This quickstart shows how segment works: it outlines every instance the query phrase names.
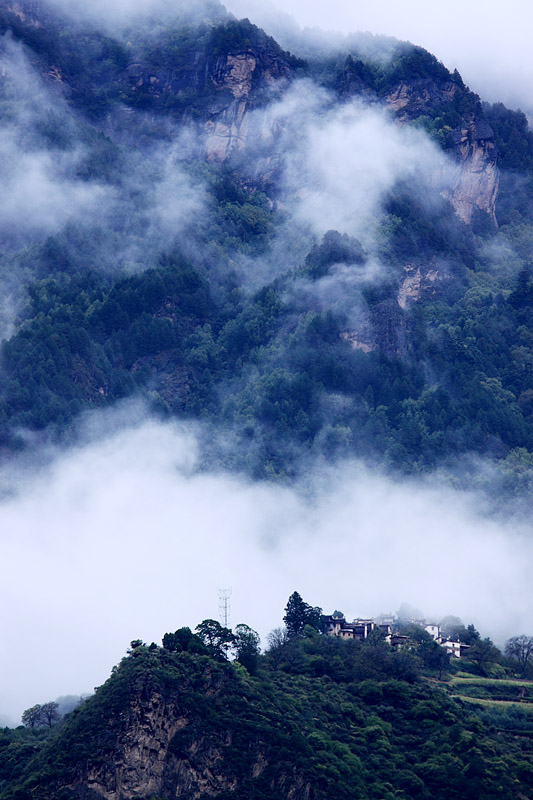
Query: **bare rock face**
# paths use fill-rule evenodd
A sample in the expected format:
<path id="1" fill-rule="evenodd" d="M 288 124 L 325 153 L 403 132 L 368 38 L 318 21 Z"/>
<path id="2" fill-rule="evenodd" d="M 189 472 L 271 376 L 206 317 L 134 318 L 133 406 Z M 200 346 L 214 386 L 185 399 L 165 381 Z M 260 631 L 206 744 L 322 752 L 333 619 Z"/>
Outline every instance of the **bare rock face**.
<path id="1" fill-rule="evenodd" d="M 168 703 L 161 694 L 155 693 L 143 702 L 140 698 L 131 706 L 127 725 L 117 745 L 113 759 L 94 765 L 88 765 L 86 773 L 80 777 L 82 782 L 71 787 L 79 792 L 83 789 L 93 793 L 98 797 L 108 800 L 119 800 L 125 797 L 148 797 L 159 793 L 165 769 L 169 744 L 176 732 L 187 724 L 187 719 L 182 716 L 172 702 Z"/>
<path id="2" fill-rule="evenodd" d="M 486 212 L 496 226 L 495 207 L 499 183 L 499 174 L 497 166 L 497 149 L 494 143 L 492 130 L 488 124 L 472 119 L 455 133 L 455 152 L 460 168 L 457 179 L 449 194 L 449 198 L 457 214 L 465 223 L 470 224 L 476 210 Z"/>
<path id="3" fill-rule="evenodd" d="M 209 161 L 224 162 L 230 155 L 240 152 L 248 141 L 254 138 L 255 131 L 251 131 L 251 112 L 278 98 L 294 78 L 297 60 L 284 51 L 268 36 L 246 20 L 236 24 L 241 41 L 236 44 L 230 41 L 217 42 L 209 41 L 197 49 L 188 52 L 179 68 L 170 63 L 164 66 L 151 64 L 139 59 L 127 65 L 127 75 L 133 97 L 137 96 L 144 106 L 163 109 L 169 101 L 176 115 L 185 120 L 194 119 L 205 133 L 204 148 Z M 182 102 L 181 108 L 176 105 L 177 100 Z"/>
<path id="4" fill-rule="evenodd" d="M 446 279 L 447 275 L 446 270 L 436 262 L 434 261 L 428 264 L 406 264 L 404 267 L 404 276 L 399 286 L 397 298 L 398 304 L 403 310 L 407 310 L 423 298 L 435 292 L 436 288 Z"/>
<path id="5" fill-rule="evenodd" d="M 225 88 L 229 90 L 235 99 L 246 99 L 251 91 L 253 75 L 257 65 L 257 60 L 251 52 L 234 55 L 229 54 L 216 66 L 213 77 L 213 81 L 218 88 Z"/>
<path id="6" fill-rule="evenodd" d="M 495 226 L 496 224 L 495 207 L 499 182 L 497 163 L 498 154 L 492 129 L 483 118 L 480 110 L 475 108 L 465 112 L 460 125 L 453 130 L 449 129 L 450 144 L 449 153 L 456 161 L 458 168 L 456 177 L 451 188 L 443 193 L 450 201 L 460 219 L 467 224 L 471 224 L 476 211 L 487 213 Z M 440 84 L 430 79 L 422 79 L 411 82 L 402 82 L 387 94 L 385 100 L 400 122 L 405 122 L 429 114 L 430 110 L 440 106 L 444 107 L 460 95 L 471 98 L 468 90 L 455 81 L 446 81 Z"/>
<path id="7" fill-rule="evenodd" d="M 377 304 L 363 313 L 355 326 L 341 334 L 341 338 L 355 349 L 367 353 L 378 351 L 391 358 L 401 358 L 408 355 L 411 345 L 412 328 L 409 312 L 418 302 L 436 297 L 446 282 L 456 280 L 449 265 L 436 257 L 426 262 L 407 263 L 403 267 L 403 274 L 400 278 L 396 295 Z"/>
<path id="8" fill-rule="evenodd" d="M 208 159 L 221 162 L 234 152 L 242 150 L 249 138 L 251 125 L 250 112 L 264 100 L 282 93 L 292 80 L 292 72 L 285 60 L 265 51 L 248 51 L 239 53 L 230 53 L 218 59 L 213 68 L 211 80 L 221 98 L 227 97 L 229 101 L 222 103 L 219 109 L 215 102 L 204 126 L 207 136 L 206 146 Z"/>
<path id="9" fill-rule="evenodd" d="M 68 787 L 74 796 L 99 800 L 123 800 L 127 798 L 186 797 L 191 800 L 235 789 L 235 779 L 217 768 L 223 761 L 223 750 L 200 734 L 191 737 L 191 743 L 186 752 L 173 751 L 173 742 L 176 734 L 195 722 L 180 705 L 179 693 L 166 694 L 152 688 L 149 683 L 140 687 L 123 716 L 120 729 L 109 751 L 100 753 L 97 761 L 82 765 L 75 782 Z M 258 776 L 262 770 L 259 758 L 255 771 Z M 213 685 L 206 692 L 218 690 Z"/>
<path id="10" fill-rule="evenodd" d="M 373 340 L 372 331 L 368 325 L 363 325 L 356 330 L 352 330 L 346 331 L 341 334 L 342 339 L 350 344 L 353 349 L 360 350 L 365 353 L 373 352 L 376 348 L 376 344 Z"/>
<path id="11" fill-rule="evenodd" d="M 215 72 L 213 80 L 218 90 L 228 90 L 233 97 L 228 106 L 219 113 L 215 113 L 205 124 L 204 128 L 208 134 L 206 144 L 208 160 L 224 161 L 233 150 L 242 149 L 246 141 L 249 127 L 248 99 L 252 88 L 253 77 L 257 66 L 257 60 L 251 52 L 234 56 L 229 54 Z"/>
<path id="12" fill-rule="evenodd" d="M 235 756 L 244 747 L 236 725 L 224 718 L 227 694 L 236 691 L 232 668 L 206 665 L 202 672 L 183 674 L 179 680 L 173 675 L 169 684 L 147 671 L 136 677 L 126 689 L 122 686 L 119 706 L 100 714 L 100 723 L 91 740 L 91 756 L 79 757 L 68 781 L 59 778 L 38 786 L 34 796 L 40 800 L 54 800 L 58 796 L 81 800 L 171 800 L 175 798 L 198 800 L 241 792 L 243 783 L 252 788 L 262 782 L 273 795 L 283 800 L 325 800 L 324 795 L 313 793 L 309 783 L 296 766 L 285 762 L 281 767 L 273 756 L 272 746 L 262 741 L 260 734 L 247 736 L 242 758 Z M 217 710 L 213 719 L 205 712 L 206 705 Z"/>
<path id="13" fill-rule="evenodd" d="M 457 83 L 450 81 L 438 86 L 432 79 L 422 79 L 411 82 L 403 82 L 399 84 L 386 95 L 385 100 L 388 105 L 401 120 L 406 121 L 417 117 L 427 111 L 429 106 L 449 102 L 461 88 Z"/>

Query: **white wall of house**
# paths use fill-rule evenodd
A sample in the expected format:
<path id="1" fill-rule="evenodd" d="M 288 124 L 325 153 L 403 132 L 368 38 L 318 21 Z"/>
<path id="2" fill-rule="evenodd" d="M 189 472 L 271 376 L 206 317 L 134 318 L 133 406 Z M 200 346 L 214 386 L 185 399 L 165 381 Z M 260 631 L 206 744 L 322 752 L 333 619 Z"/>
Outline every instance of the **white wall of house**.
<path id="1" fill-rule="evenodd" d="M 440 637 L 440 629 L 439 625 L 435 624 L 427 624 L 426 626 L 425 624 L 425 629 L 432 637 L 435 641 L 439 639 Z"/>
<path id="2" fill-rule="evenodd" d="M 461 658 L 461 644 L 458 642 L 447 641 L 442 643 L 442 646 L 446 649 L 450 656 L 457 658 Z"/>

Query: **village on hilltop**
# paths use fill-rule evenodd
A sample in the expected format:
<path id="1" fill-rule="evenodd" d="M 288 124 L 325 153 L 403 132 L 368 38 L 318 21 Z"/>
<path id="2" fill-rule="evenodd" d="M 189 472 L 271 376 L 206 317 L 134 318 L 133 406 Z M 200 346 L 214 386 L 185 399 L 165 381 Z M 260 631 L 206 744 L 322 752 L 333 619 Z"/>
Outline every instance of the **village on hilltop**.
<path id="1" fill-rule="evenodd" d="M 402 619 L 402 626 L 398 631 L 398 621 L 394 614 L 382 614 L 372 619 L 364 619 L 356 618 L 349 623 L 341 612 L 336 611 L 331 615 L 323 615 L 324 631 L 326 635 L 359 641 L 363 641 L 375 630 L 379 630 L 384 633 L 386 641 L 393 647 L 400 647 L 408 642 L 410 637 L 400 631 L 407 625 L 415 625 L 424 629 L 432 638 L 436 642 L 444 648 L 451 657 L 460 658 L 469 650 L 469 645 L 463 643 L 456 639 L 449 638 L 444 635 L 439 624 L 422 619 L 414 618 L 406 620 Z"/>

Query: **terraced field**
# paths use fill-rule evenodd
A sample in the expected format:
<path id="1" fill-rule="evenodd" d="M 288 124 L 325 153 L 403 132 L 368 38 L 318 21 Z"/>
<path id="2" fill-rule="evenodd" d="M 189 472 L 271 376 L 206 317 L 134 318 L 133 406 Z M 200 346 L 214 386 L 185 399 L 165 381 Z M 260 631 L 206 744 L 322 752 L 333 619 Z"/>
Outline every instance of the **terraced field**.
<path id="1" fill-rule="evenodd" d="M 533 681 L 523 680 L 486 678 L 470 676 L 466 677 L 455 676 L 446 684 L 451 695 L 466 701 L 494 707 L 509 708 L 516 707 L 533 712 Z"/>

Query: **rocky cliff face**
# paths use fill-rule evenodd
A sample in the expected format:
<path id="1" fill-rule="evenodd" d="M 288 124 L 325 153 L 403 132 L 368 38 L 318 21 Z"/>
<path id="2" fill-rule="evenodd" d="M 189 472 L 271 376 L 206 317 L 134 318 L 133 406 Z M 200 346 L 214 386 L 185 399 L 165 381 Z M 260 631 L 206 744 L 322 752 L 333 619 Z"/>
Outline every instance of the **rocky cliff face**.
<path id="1" fill-rule="evenodd" d="M 187 725 L 187 718 L 180 713 L 175 702 L 166 700 L 161 693 L 147 691 L 145 686 L 131 702 L 121 730 L 116 740 L 113 753 L 109 753 L 109 757 L 80 766 L 78 778 L 70 787 L 79 797 L 89 792 L 97 797 L 109 800 L 133 796 L 148 797 L 152 795 L 159 795 L 165 771 L 169 745 L 176 732 Z"/>
<path id="2" fill-rule="evenodd" d="M 368 78 L 363 67 L 352 61 L 350 68 L 345 68 L 337 91 L 343 101 L 358 96 L 371 103 L 383 103 L 392 110 L 400 124 L 423 117 L 430 119 L 447 113 L 452 106 L 461 109 L 461 113 L 454 113 L 459 122 L 455 127 L 445 126 L 441 134 L 446 140 L 446 155 L 457 163 L 457 171 L 451 187 L 444 193 L 460 219 L 468 225 L 472 223 L 477 212 L 487 214 L 492 224 L 496 225 L 495 208 L 499 182 L 497 163 L 498 155 L 493 132 L 484 118 L 477 98 L 457 79 L 438 82 L 432 79 L 420 79 L 400 82 L 380 98 L 364 80 Z M 243 149 L 250 139 L 260 138 L 264 132 L 251 129 L 249 109 L 254 106 L 254 93 L 257 89 L 252 78 L 257 71 L 263 83 L 276 88 L 277 96 L 281 95 L 295 75 L 289 66 L 278 58 L 270 59 L 266 66 L 264 55 L 260 61 L 253 52 L 227 57 L 225 67 L 212 79 L 219 90 L 228 89 L 233 98 L 223 109 L 214 114 L 205 125 L 208 135 L 207 149 L 210 159 L 224 160 L 232 153 Z M 272 153 L 265 163 L 267 170 L 277 159 L 277 153 Z M 443 171 L 447 169 L 443 155 Z M 441 175 L 434 177 L 439 184 Z"/>
<path id="3" fill-rule="evenodd" d="M 134 104 L 179 116 L 184 120 L 194 120 L 206 133 L 205 147 L 208 159 L 220 162 L 225 161 L 230 154 L 243 148 L 250 135 L 250 111 L 279 97 L 293 79 L 298 61 L 280 48 L 275 41 L 247 20 L 239 22 L 227 20 L 203 35 L 197 46 L 186 45 L 178 54 L 155 59 L 150 48 L 140 49 L 126 69 L 131 88 L 130 94 Z"/>
<path id="4" fill-rule="evenodd" d="M 471 223 L 476 211 L 485 212 L 496 226 L 495 208 L 499 183 L 499 175 L 497 167 L 497 153 L 492 130 L 486 122 L 471 115 L 458 130 L 454 131 L 454 151 L 460 167 L 456 181 L 448 196 L 458 216 L 467 224 Z"/>
<path id="5" fill-rule="evenodd" d="M 416 118 L 423 114 L 427 113 L 429 109 L 452 100 L 460 89 L 459 85 L 451 80 L 439 85 L 433 79 L 420 79 L 413 81 L 403 81 L 387 92 L 385 99 L 387 103 L 399 118 L 405 121 Z"/>
<path id="6" fill-rule="evenodd" d="M 260 795 L 266 790 L 280 800 L 319 800 L 304 777 L 292 764 L 279 764 L 273 757 L 271 746 L 261 740 L 259 718 L 254 724 L 255 733 L 248 731 L 244 750 L 235 721 L 228 714 L 232 703 L 243 703 L 239 681 L 231 665 L 206 664 L 201 672 L 183 670 L 179 681 L 170 672 L 162 683 L 149 669 L 133 676 L 118 691 L 114 711 L 92 699 L 98 710 L 80 710 L 78 719 L 70 724 L 78 727 L 86 743 L 80 742 L 80 735 L 67 729 L 53 747 L 61 749 L 74 747 L 70 777 L 54 778 L 51 784 L 41 780 L 32 795 L 41 800 L 54 800 L 58 797 L 85 800 L 170 800 L 177 797 L 195 800 L 225 797 L 250 785 L 250 796 L 254 796 L 254 785 Z M 96 723 L 92 735 L 86 730 Z M 107 683 L 117 684 L 117 676 Z M 90 754 L 85 756 L 84 745 Z"/>
<path id="7" fill-rule="evenodd" d="M 229 101 L 219 108 L 214 104 L 204 125 L 207 135 L 206 147 L 208 158 L 223 162 L 232 152 L 242 149 L 247 142 L 250 128 L 250 111 L 266 99 L 273 99 L 286 89 L 293 77 L 293 72 L 286 59 L 264 47 L 259 47 L 242 52 L 232 53 L 219 57 L 213 65 L 210 80 L 221 98 L 225 94 Z"/>
<path id="8" fill-rule="evenodd" d="M 223 162 L 262 138 L 267 131 L 259 130 L 261 123 L 252 123 L 251 111 L 279 98 L 306 64 L 280 48 L 274 40 L 247 20 L 236 22 L 221 8 L 210 26 L 199 27 L 198 41 L 180 41 L 178 34 L 170 34 L 168 49 L 157 47 L 148 39 L 133 46 L 118 43 L 107 54 L 121 52 L 103 73 L 97 69 L 93 76 L 90 61 L 82 71 L 67 60 L 63 66 L 49 60 L 41 64 L 45 79 L 62 83 L 68 96 L 85 98 L 93 92 L 102 98 L 102 75 L 124 103 L 160 115 L 194 120 L 205 132 L 205 151 L 209 160 Z M 394 113 L 400 124 L 423 117 L 433 120 L 453 113 L 453 127 L 444 125 L 441 134 L 446 140 L 447 153 L 457 161 L 458 171 L 448 195 L 457 215 L 469 225 L 477 212 L 486 213 L 495 224 L 495 205 L 498 187 L 497 152 L 492 131 L 484 119 L 477 97 L 466 88 L 458 75 L 451 76 L 442 66 L 434 68 L 434 77 L 400 79 L 383 92 L 374 88 L 372 73 L 368 66 L 349 56 L 334 88 L 342 102 L 359 96 L 370 102 L 384 102 Z M 49 36 L 54 27 L 50 11 L 38 0 L 9 0 L 3 6 L 3 27 L 9 27 L 9 17 L 18 25 L 41 28 Z M 273 152 L 265 154 L 264 163 L 253 165 L 251 183 L 264 188 L 265 176 L 280 159 L 274 145 Z M 69 23 L 58 16 L 57 53 L 64 51 L 61 39 L 68 35 Z M 250 173 L 248 164 L 243 171 Z"/>
<path id="9" fill-rule="evenodd" d="M 449 147 L 448 152 L 458 163 L 458 172 L 452 187 L 446 194 L 459 217 L 467 224 L 471 223 L 476 211 L 487 213 L 492 221 L 496 225 L 495 207 L 499 181 L 497 162 L 498 153 L 494 141 L 494 134 L 476 103 L 472 109 L 472 94 L 457 81 L 445 81 L 440 84 L 430 79 L 422 79 L 414 81 L 401 82 L 386 94 L 385 101 L 401 123 L 426 116 L 434 116 L 439 106 L 444 112 L 454 100 L 459 107 L 462 100 L 465 107 L 460 123 L 453 129 L 448 126 L 447 133 Z"/>
<path id="10" fill-rule="evenodd" d="M 403 267 L 404 276 L 401 280 L 398 290 L 397 299 L 398 305 L 406 311 L 423 298 L 430 298 L 434 297 L 443 281 L 451 277 L 446 265 L 441 264 L 438 259 L 432 259 L 428 262 L 420 263 L 408 263 Z"/>
<path id="11" fill-rule="evenodd" d="M 101 798 L 107 800 L 122 800 L 126 798 L 179 797 L 196 798 L 213 796 L 221 792 L 234 790 L 237 782 L 235 777 L 224 773 L 220 768 L 224 760 L 224 743 L 229 744 L 227 736 L 223 736 L 219 745 L 200 733 L 194 735 L 189 748 L 180 749 L 175 743 L 176 734 L 195 724 L 195 720 L 181 707 L 177 693 L 167 696 L 149 686 L 144 686 L 131 701 L 121 729 L 114 744 L 113 751 L 97 761 L 81 766 L 77 780 L 68 786 L 75 796 Z M 259 755 L 254 771 L 257 777 L 261 771 L 262 760 Z M 216 693 L 217 689 L 212 687 L 211 692 Z"/>

